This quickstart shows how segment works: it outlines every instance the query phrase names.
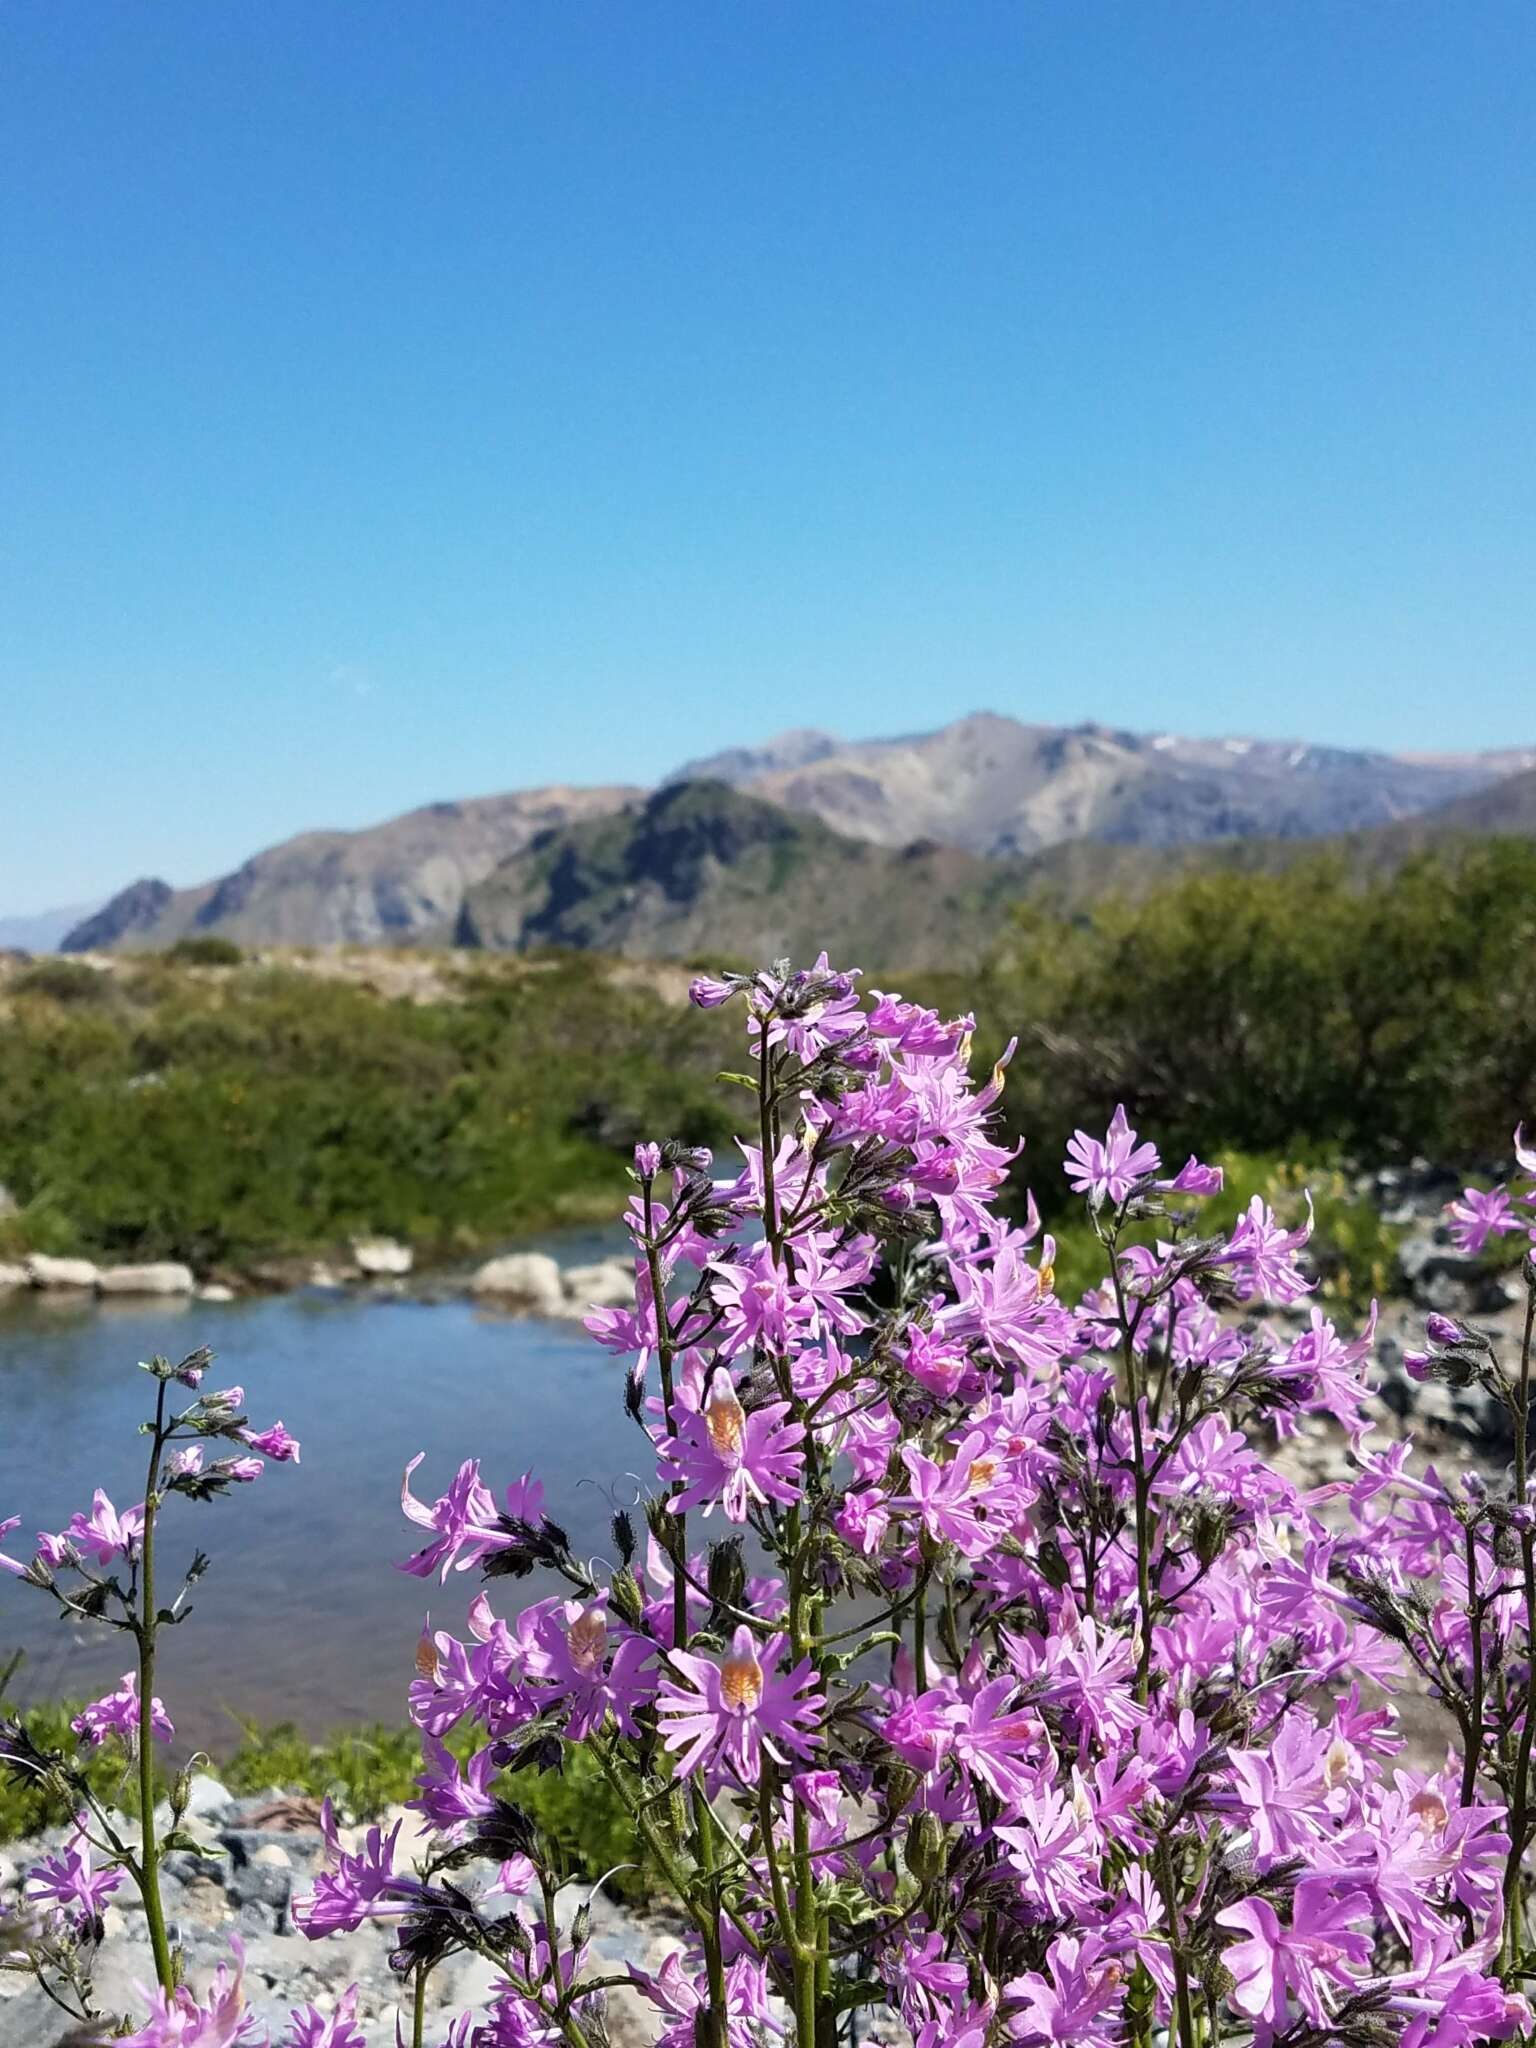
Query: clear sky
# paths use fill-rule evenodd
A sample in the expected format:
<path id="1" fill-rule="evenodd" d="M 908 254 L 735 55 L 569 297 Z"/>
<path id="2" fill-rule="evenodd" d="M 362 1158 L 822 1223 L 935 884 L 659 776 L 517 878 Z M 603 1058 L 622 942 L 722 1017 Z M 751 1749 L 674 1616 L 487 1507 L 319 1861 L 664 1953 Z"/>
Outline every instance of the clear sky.
<path id="1" fill-rule="evenodd" d="M 1536 11 L 1527 0 L 1127 0 L 608 0 L 6 0 L 0 11 L 0 911 L 89 898 L 143 872 L 191 882 L 300 827 L 366 822 L 421 801 L 555 780 L 649 779 L 696 752 L 800 723 L 865 735 L 930 726 L 979 707 L 1030 717 L 1434 749 L 1536 739 Z"/>

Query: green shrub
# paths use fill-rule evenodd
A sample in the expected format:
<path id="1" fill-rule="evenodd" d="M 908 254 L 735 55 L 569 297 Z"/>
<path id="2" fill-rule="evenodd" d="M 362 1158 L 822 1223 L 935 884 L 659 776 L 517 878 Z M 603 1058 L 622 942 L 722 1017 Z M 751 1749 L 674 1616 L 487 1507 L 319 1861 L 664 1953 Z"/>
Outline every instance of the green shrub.
<path id="1" fill-rule="evenodd" d="M 40 959 L 22 971 L 11 984 L 12 993 L 20 997 L 40 997 L 64 1005 L 95 1004 L 109 1000 L 112 993 L 112 979 L 108 972 L 80 961 L 59 957 Z"/>
<path id="2" fill-rule="evenodd" d="M 216 934 L 186 935 L 164 951 L 164 957 L 173 964 L 208 967 L 231 967 L 240 965 L 245 957 L 241 947 L 226 937 Z"/>

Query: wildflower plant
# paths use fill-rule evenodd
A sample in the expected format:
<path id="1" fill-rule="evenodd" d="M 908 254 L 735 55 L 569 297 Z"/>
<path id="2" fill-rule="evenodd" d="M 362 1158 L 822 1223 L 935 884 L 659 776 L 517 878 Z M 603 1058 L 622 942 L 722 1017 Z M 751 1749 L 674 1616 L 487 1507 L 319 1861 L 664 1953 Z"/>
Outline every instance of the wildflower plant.
<path id="1" fill-rule="evenodd" d="M 181 2024 L 197 2005 L 179 1984 L 181 1962 L 168 1937 L 159 1879 L 161 1859 L 169 1850 L 209 1853 L 184 1826 L 195 1756 L 170 1786 L 168 1830 L 157 1820 L 154 1745 L 171 1741 L 175 1730 L 155 1687 L 159 1640 L 192 1613 L 191 1594 L 209 1568 L 209 1556 L 196 1548 L 168 1605 L 156 1554 L 162 1519 L 171 1502 L 209 1503 L 262 1476 L 266 1460 L 298 1462 L 301 1447 L 279 1424 L 258 1433 L 248 1428 L 239 1386 L 202 1390 L 213 1356 L 203 1347 L 175 1363 L 158 1356 L 142 1364 L 154 1387 L 154 1414 L 141 1425 L 148 1447 L 143 1501 L 120 1510 L 99 1487 L 88 1511 L 77 1511 L 61 1532 L 39 1531 L 31 1557 L 0 1553 L 0 1571 L 53 1602 L 64 1620 L 118 1632 L 131 1665 L 111 1692 L 85 1706 L 71 1723 L 77 1750 L 40 1748 L 18 1719 L 0 1717 L 0 1766 L 19 1782 L 43 1785 L 77 1810 L 73 1829 L 62 1851 L 45 1858 L 24 1881 L 20 1912 L 0 1917 L 0 1968 L 32 1974 L 59 2009 L 87 2027 L 102 2019 L 93 1996 L 92 1969 L 103 1934 L 103 1911 L 127 1878 L 143 1905 L 157 1982 L 150 2026 L 132 2038 L 145 2042 L 237 2041 L 247 2036 Z M 122 1761 L 120 1797 L 136 1808 L 136 1825 L 102 1794 L 100 1771 L 86 1767 L 109 1749 Z M 229 2011 L 239 1972 L 220 1980 L 210 2010 Z M 15 1515 L 0 1521 L 0 1539 L 12 1537 L 22 1522 Z"/>
<path id="2" fill-rule="evenodd" d="M 1373 1439 L 1365 1370 L 1375 1326 L 1347 1338 L 1307 1299 L 1306 1238 L 1256 1198 L 1226 1231 L 1200 1227 L 1221 1175 L 1196 1158 L 1172 1172 L 1120 1108 L 1103 1136 L 1077 1131 L 1065 1163 L 1103 1253 L 1103 1278 L 1076 1302 L 1056 1294 L 1052 1243 L 1031 1203 L 1011 1222 L 999 1202 L 1016 1159 L 995 1134 L 1007 1058 L 978 1084 L 970 1075 L 971 1025 L 859 986 L 820 962 L 694 983 L 695 1003 L 742 1007 L 747 1044 L 739 1163 L 676 1144 L 639 1146 L 625 1221 L 634 1245 L 635 1303 L 589 1317 L 592 1336 L 622 1363 L 624 1402 L 654 1452 L 656 1483 L 638 1512 L 616 1515 L 608 1561 L 579 1558 L 530 1473 L 495 1491 L 471 1458 L 430 1501 L 406 1477 L 402 1502 L 422 1541 L 403 1569 L 444 1585 L 478 1574 L 460 1629 L 424 1628 L 407 1700 L 423 1746 L 417 1800 L 430 1846 L 405 1868 L 398 1828 L 345 1836 L 327 1812 L 328 1866 L 294 1916 L 311 1938 L 384 1924 L 421 2048 L 433 1970 L 462 1951 L 489 1959 L 500 1989 L 487 2011 L 454 2018 L 442 2048 L 604 2048 L 612 1991 L 640 1999 L 664 2048 L 743 2048 L 771 2037 L 827 2048 L 894 2020 L 923 2048 L 1151 2048 L 1447 2048 L 1529 2034 L 1533 1950 L 1524 1870 L 1536 1825 L 1536 1517 L 1528 1493 L 1533 1264 L 1519 1361 L 1474 1327 L 1434 1317 L 1413 1369 L 1490 1386 L 1507 1409 L 1515 1458 L 1508 1483 L 1453 1482 Z M 580 1754 L 602 1773 L 682 1918 L 684 1945 L 659 1971 L 604 1971 L 591 1955 L 589 1895 L 522 1801 L 519 1786 Z M 136 2044 L 247 2041 L 231 1977 L 204 2006 L 168 1985 Z M 1447 1713 L 1444 1763 L 1409 1763 L 1393 1694 L 1425 1684 Z M 1306 1488 L 1283 1448 L 1314 1417 L 1348 1440 L 1347 1477 Z M 99 1881 L 65 1855 L 35 1880 L 36 1912 Z M 354 2048 L 352 2004 L 327 2020 L 296 2014 L 294 2042 Z M 77 1556 L 115 1540 L 105 1507 L 71 1538 Z M 1519 1192 L 1473 1212 L 1499 1229 L 1531 1207 Z"/>

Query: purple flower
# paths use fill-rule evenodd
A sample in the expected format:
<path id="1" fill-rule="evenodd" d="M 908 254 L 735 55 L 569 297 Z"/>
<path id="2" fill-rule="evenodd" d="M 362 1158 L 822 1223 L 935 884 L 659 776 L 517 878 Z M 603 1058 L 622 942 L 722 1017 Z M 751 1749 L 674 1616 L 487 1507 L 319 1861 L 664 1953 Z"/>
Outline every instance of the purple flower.
<path id="1" fill-rule="evenodd" d="M 144 2026 L 117 2043 L 117 2048 L 263 2048 L 264 2034 L 254 2014 L 246 2005 L 243 1985 L 244 1949 L 237 1936 L 231 1938 L 236 1967 L 220 1966 L 206 1995 L 199 2001 L 186 1985 L 169 1994 L 162 1990 L 146 1993 L 151 2008 Z"/>
<path id="2" fill-rule="evenodd" d="M 675 1953 L 668 1957 L 654 1976 L 641 1971 L 632 1963 L 627 1965 L 634 1988 L 670 2021 L 656 2037 L 655 2048 L 692 2048 L 701 2035 L 700 2022 L 708 1999 L 707 1988 L 698 1977 L 686 1974 L 682 1955 Z M 726 1971 L 726 2035 L 728 2048 L 755 2048 L 762 2023 L 772 2023 L 765 1967 L 750 1956 L 735 1958 Z"/>
<path id="3" fill-rule="evenodd" d="M 1157 1172 L 1162 1162 L 1156 1148 L 1150 1143 L 1137 1144 L 1137 1132 L 1129 1126 L 1124 1106 L 1117 1104 L 1104 1141 L 1097 1140 L 1081 1129 L 1075 1131 L 1067 1146 L 1066 1171 L 1069 1184 L 1097 1206 L 1108 1200 L 1117 1205 L 1125 1201 L 1138 1182 Z"/>
<path id="4" fill-rule="evenodd" d="M 1353 1924 L 1370 1918 L 1370 1902 L 1364 1893 L 1355 1890 L 1335 1898 L 1333 1877 L 1303 1877 L 1295 1890 L 1290 1927 L 1282 1925 L 1273 1906 L 1261 1898 L 1250 1898 L 1216 1913 L 1217 1922 L 1243 1936 L 1223 1951 L 1222 1962 L 1235 1980 L 1232 2001 L 1249 2018 L 1278 2029 L 1287 2023 L 1289 1999 L 1293 1998 L 1314 2027 L 1325 2027 L 1331 2015 L 1330 1987 L 1351 1984 L 1350 1963 L 1360 1970 L 1370 1962 L 1373 1944 Z"/>
<path id="5" fill-rule="evenodd" d="M 1158 1181 L 1157 1186 L 1161 1191 L 1187 1193 L 1204 1196 L 1220 1193 L 1224 1186 L 1224 1169 L 1203 1164 L 1192 1154 L 1184 1166 L 1174 1178 Z"/>
<path id="6" fill-rule="evenodd" d="M 300 1445 L 298 1440 L 289 1435 L 280 1419 L 267 1429 L 259 1432 L 246 1429 L 240 1433 L 242 1441 L 276 1462 L 300 1463 Z"/>
<path id="7" fill-rule="evenodd" d="M 237 1483 L 252 1483 L 261 1478 L 266 1469 L 261 1459 L 255 1458 L 232 1457 L 218 1460 L 209 1468 L 211 1473 Z"/>
<path id="8" fill-rule="evenodd" d="M 368 1829 L 362 1849 L 352 1853 L 342 1850 L 329 1798 L 322 1806 L 321 1832 L 333 1868 L 316 1876 L 311 1892 L 293 1900 L 293 1922 L 308 1939 L 320 1939 L 334 1933 L 355 1931 L 367 1918 L 396 1917 L 411 1909 L 421 1890 L 415 1881 L 395 1874 L 394 1856 L 400 1830 L 398 1822 L 386 1837 L 377 1825 Z"/>
<path id="9" fill-rule="evenodd" d="M 122 1881 L 122 1872 L 114 1867 L 93 1871 L 91 1846 L 86 1833 L 88 1814 L 77 1815 L 76 1830 L 58 1854 L 44 1858 L 28 1875 L 24 1889 L 28 1900 L 49 1902 L 79 1926 L 90 1923 L 99 1917 L 106 1900 Z"/>
<path id="10" fill-rule="evenodd" d="M 1126 1971 L 1100 1934 L 1089 1932 L 1079 1937 L 1065 1933 L 1054 1938 L 1046 1957 L 1047 1976 L 1033 1971 L 1006 1984 L 1006 1996 L 1017 2011 L 1009 2030 L 1014 2041 L 1033 2048 L 1109 2048 L 1121 2038 L 1118 2017 Z"/>
<path id="11" fill-rule="evenodd" d="M 444 1583 L 450 1569 L 469 1570 L 490 1552 L 515 1546 L 519 1538 L 502 1527 L 494 1499 L 482 1480 L 478 1460 L 462 1463 L 448 1492 L 428 1508 L 410 1490 L 410 1478 L 426 1455 L 419 1452 L 406 1466 L 400 1490 L 403 1513 L 420 1526 L 433 1531 L 435 1539 L 397 1568 L 414 1576 L 428 1577 L 438 1570 Z M 517 1521 L 537 1521 L 542 1513 L 542 1488 L 527 1475 L 507 1492 L 508 1515 Z"/>
<path id="12" fill-rule="evenodd" d="M 1283 1231 L 1269 1206 L 1256 1194 L 1234 1228 L 1222 1256 L 1250 1297 L 1287 1305 L 1312 1289 L 1296 1267 L 1296 1255 L 1311 1237 L 1311 1203 L 1308 1197 L 1309 1223 L 1291 1232 Z"/>
<path id="13" fill-rule="evenodd" d="M 495 1811 L 497 1801 L 487 1788 L 498 1773 L 493 1746 L 477 1751 L 464 1769 L 441 1741 L 430 1734 L 423 1738 L 424 1770 L 415 1780 L 422 1796 L 407 1803 L 423 1813 L 449 1842 L 461 1841 L 474 1822 Z"/>
<path id="14" fill-rule="evenodd" d="M 356 2023 L 358 1988 L 354 1983 L 344 1991 L 330 2016 L 323 2015 L 312 2005 L 292 2011 L 290 2030 L 281 2048 L 367 2048 L 366 2038 Z"/>
<path id="15" fill-rule="evenodd" d="M 141 1706 L 136 1673 L 125 1673 L 117 1690 L 87 1705 L 71 1724 L 75 1732 L 92 1747 L 100 1746 L 111 1734 L 119 1735 L 131 1748 L 137 1740 L 141 1725 Z M 153 1738 L 168 1742 L 173 1738 L 174 1729 L 160 1699 L 152 1696 L 150 1703 L 150 1727 Z"/>
<path id="16" fill-rule="evenodd" d="M 678 1771 L 684 1775 L 724 1760 L 746 1784 L 757 1783 L 763 1750 L 782 1765 L 792 1756 L 804 1760 L 813 1754 L 812 1734 L 818 1725 L 821 1704 L 815 1672 L 808 1657 L 782 1675 L 777 1669 L 788 1640 L 780 1633 L 768 1638 L 758 1655 L 751 1629 L 744 1624 L 736 1628 L 731 1648 L 721 1663 L 674 1649 L 669 1663 L 683 1673 L 684 1684 L 663 1677 L 658 1705 L 666 1748 L 678 1753 Z"/>
<path id="17" fill-rule="evenodd" d="M 676 1435 L 661 1442 L 660 1457 L 663 1476 L 680 1485 L 669 1501 L 670 1512 L 681 1513 L 702 1503 L 706 1517 L 718 1503 L 732 1522 L 745 1522 L 750 1503 L 793 1503 L 800 1495 L 804 1455 L 798 1449 L 806 1433 L 802 1424 L 785 1420 L 789 1413 L 788 1403 L 773 1403 L 746 1414 L 725 1368 L 714 1368 L 701 1410 L 678 1412 Z"/>
<path id="18" fill-rule="evenodd" d="M 1467 1186 L 1461 1196 L 1447 1205 L 1452 1242 L 1466 1255 L 1475 1256 L 1481 1253 L 1490 1235 L 1501 1235 L 1520 1226 L 1514 1214 L 1507 1189 L 1501 1186 L 1485 1192 Z"/>
<path id="19" fill-rule="evenodd" d="M 903 1445 L 900 1453 L 909 1473 L 911 1492 L 893 1499 L 892 1506 L 910 1512 L 935 1541 L 952 1543 L 966 1558 L 983 1557 L 998 1541 L 999 1529 L 988 1524 L 984 1494 L 996 1471 L 996 1460 L 986 1455 L 986 1441 L 979 1431 L 965 1437 L 952 1460 L 942 1466 L 910 1445 Z"/>
<path id="20" fill-rule="evenodd" d="M 63 1533 L 63 1539 L 103 1568 L 118 1558 L 132 1558 L 142 1538 L 145 1516 L 144 1504 L 124 1510 L 120 1516 L 105 1492 L 99 1488 L 94 1491 L 92 1508 L 89 1518 L 77 1511 Z"/>
<path id="21" fill-rule="evenodd" d="M 743 984 L 736 980 L 723 980 L 699 975 L 689 984 L 689 1001 L 697 1007 L 707 1009 L 720 1007 L 732 998 Z"/>

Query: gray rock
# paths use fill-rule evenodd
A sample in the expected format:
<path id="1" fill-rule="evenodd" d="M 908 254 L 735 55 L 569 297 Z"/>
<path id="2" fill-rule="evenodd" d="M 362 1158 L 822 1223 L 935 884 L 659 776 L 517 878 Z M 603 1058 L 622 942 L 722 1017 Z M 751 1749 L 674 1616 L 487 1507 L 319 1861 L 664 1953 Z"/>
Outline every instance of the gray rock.
<path id="1" fill-rule="evenodd" d="M 1398 1249 L 1399 1267 L 1413 1300 L 1423 1307 L 1454 1315 L 1495 1313 L 1508 1304 L 1510 1297 L 1504 1277 L 1487 1269 L 1479 1258 L 1461 1252 L 1441 1233 L 1408 1237 Z"/>
<path id="2" fill-rule="evenodd" d="M 99 1269 L 96 1282 L 97 1290 L 104 1295 L 153 1296 L 189 1296 L 195 1289 L 195 1278 L 189 1266 L 179 1262 L 165 1261 L 140 1264 L 127 1264 Z"/>
<path id="3" fill-rule="evenodd" d="M 25 1261 L 28 1283 L 37 1288 L 91 1290 L 97 1286 L 99 1274 L 97 1266 L 89 1260 L 33 1254 Z"/>
<path id="4" fill-rule="evenodd" d="M 206 1772 L 193 1775 L 188 1788 L 186 1814 L 193 1820 L 216 1820 L 226 1815 L 235 1804 L 234 1795 L 218 1780 Z"/>
<path id="5" fill-rule="evenodd" d="M 566 1299 L 559 1266 L 553 1258 L 543 1253 L 524 1252 L 504 1255 L 490 1260 L 481 1266 L 471 1280 L 470 1291 L 477 1296 L 495 1299 L 509 1307 L 519 1307 L 537 1314 L 559 1315 L 564 1311 Z"/>
<path id="6" fill-rule="evenodd" d="M 571 1313 L 581 1315 L 594 1308 L 630 1306 L 634 1298 L 634 1270 L 630 1261 L 617 1257 L 594 1263 L 569 1267 L 562 1276 L 566 1305 Z"/>

